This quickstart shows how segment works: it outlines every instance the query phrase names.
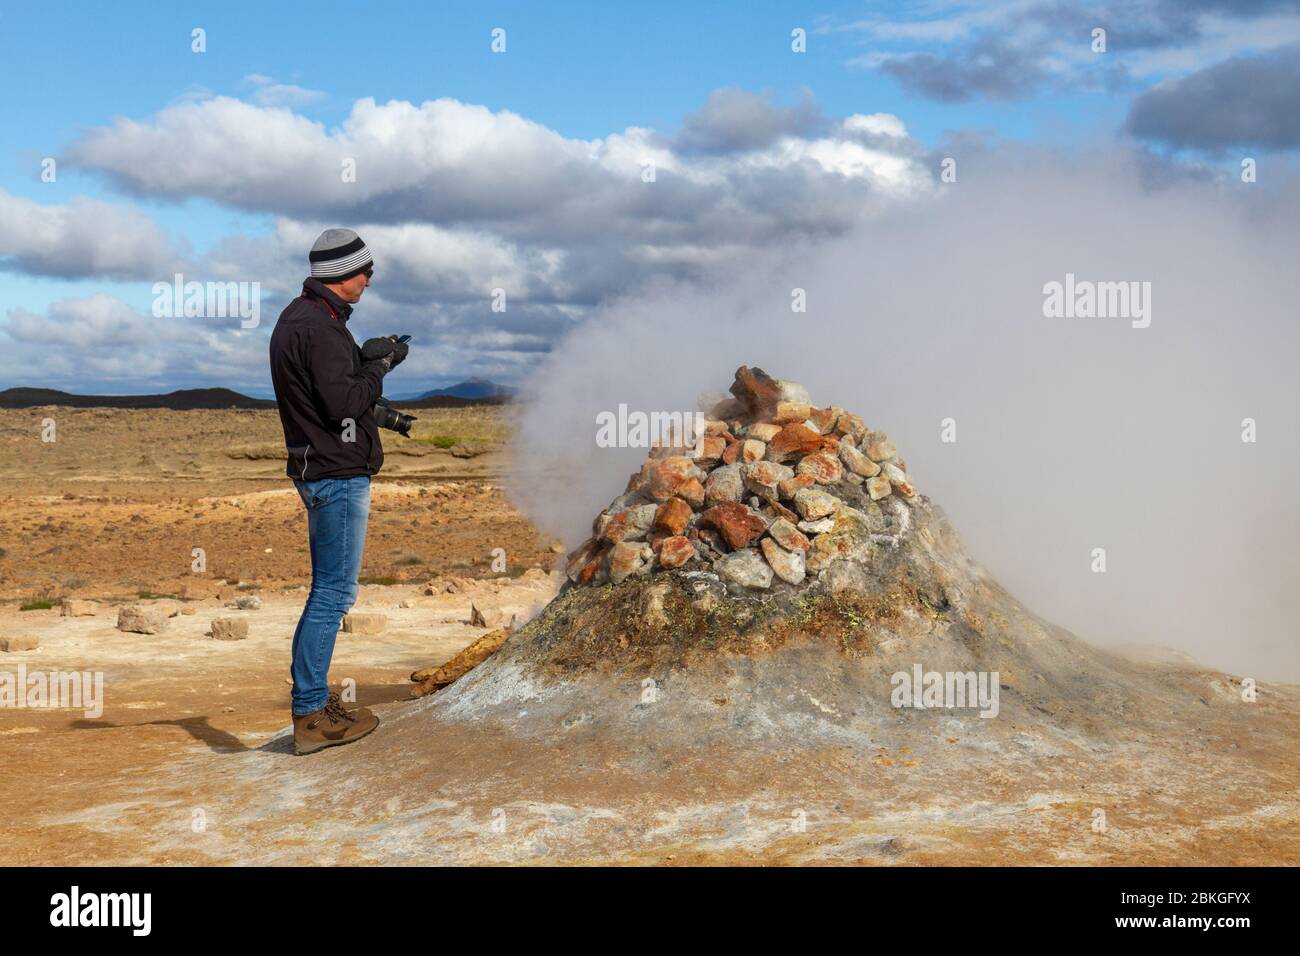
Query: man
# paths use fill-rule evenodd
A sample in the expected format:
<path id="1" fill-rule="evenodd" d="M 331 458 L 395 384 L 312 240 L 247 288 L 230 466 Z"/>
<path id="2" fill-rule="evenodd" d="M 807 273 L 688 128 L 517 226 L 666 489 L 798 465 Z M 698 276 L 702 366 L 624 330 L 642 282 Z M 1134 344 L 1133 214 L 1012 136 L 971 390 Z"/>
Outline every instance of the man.
<path id="1" fill-rule="evenodd" d="M 364 707 L 345 710 L 338 694 L 328 692 L 328 671 L 341 618 L 355 603 L 369 511 L 370 479 L 382 466 L 383 453 L 373 408 L 382 393 L 384 375 L 406 357 L 408 347 L 393 337 L 369 340 L 359 350 L 346 324 L 373 275 L 373 258 L 363 241 L 350 229 L 326 229 L 310 251 L 311 276 L 304 282 L 302 294 L 283 309 L 270 340 L 270 361 L 273 384 L 288 451 L 287 475 L 293 480 L 307 511 L 312 573 L 311 587 L 292 645 L 292 707 L 295 747 L 299 755 L 358 740 L 378 727 L 379 718 Z"/>

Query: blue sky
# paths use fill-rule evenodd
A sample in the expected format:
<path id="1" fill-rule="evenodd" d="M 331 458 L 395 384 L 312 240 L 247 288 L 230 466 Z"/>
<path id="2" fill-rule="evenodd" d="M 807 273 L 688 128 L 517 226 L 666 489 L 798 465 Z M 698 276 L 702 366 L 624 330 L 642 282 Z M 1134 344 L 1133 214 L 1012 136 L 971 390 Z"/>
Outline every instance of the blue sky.
<path id="1" fill-rule="evenodd" d="M 0 339 L 7 338 L 0 382 L 113 393 L 218 384 L 266 395 L 265 334 L 302 275 L 311 230 L 326 225 L 370 226 L 379 280 L 359 312 L 358 332 L 400 327 L 416 334 L 411 387 L 445 385 L 472 375 L 514 381 L 595 305 L 657 274 L 687 281 L 743 266 L 746 248 L 840 233 L 884 202 L 924 201 L 940 157 L 962 142 L 1020 142 L 1064 151 L 1113 146 L 1139 152 L 1176 175 L 1221 176 L 1245 152 L 1289 158 L 1298 144 L 1292 103 L 1300 14 L 1295 3 L 1152 2 L 1113 5 L 1054 3 L 792 4 L 559 4 L 297 3 L 11 5 L 0 14 L 0 61 L 11 91 L 0 158 Z M 162 333 L 151 325 L 151 286 L 181 269 L 197 280 L 261 281 L 267 314 L 254 330 L 172 320 Z M 390 178 L 341 195 L 327 182 L 335 148 Z M 271 168 L 308 138 L 330 154 L 318 169 Z M 517 292 L 517 307 L 503 318 L 484 307 L 494 282 Z M 662 188 L 647 202 L 635 167 L 649 158 L 659 164 Z M 1101 55 L 1088 48 L 1095 24 L 1105 24 L 1109 48 Z M 42 157 L 59 159 L 57 182 L 40 181 Z M 159 352 L 146 364 L 129 359 L 142 340 Z M 807 53 L 791 52 L 791 29 L 807 30 Z M 1250 111 L 1240 109 L 1241 90 L 1264 88 Z M 191 52 L 192 28 L 206 30 L 207 52 Z M 491 52 L 491 30 L 506 29 L 506 53 Z M 135 262 L 109 234 L 129 234 Z M 457 143 L 480 137 L 464 156 Z"/>

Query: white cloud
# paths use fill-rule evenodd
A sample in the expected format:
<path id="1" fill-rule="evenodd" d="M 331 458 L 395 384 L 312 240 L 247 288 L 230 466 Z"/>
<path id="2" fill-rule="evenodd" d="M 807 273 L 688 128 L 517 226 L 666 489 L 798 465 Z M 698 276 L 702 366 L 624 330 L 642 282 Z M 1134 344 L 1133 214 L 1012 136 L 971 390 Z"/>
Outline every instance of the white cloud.
<path id="1" fill-rule="evenodd" d="M 47 314 L 41 315 L 21 308 L 10 310 L 2 328 L 12 340 L 54 346 L 65 345 L 76 348 L 91 348 L 105 346 L 128 346 L 142 344 L 149 339 L 149 324 L 143 316 L 120 299 L 106 293 L 97 293 L 85 298 L 65 298 L 52 303 Z"/>
<path id="2" fill-rule="evenodd" d="M 249 74 L 243 78 L 243 85 L 253 87 L 252 98 L 255 103 L 261 106 L 290 108 L 304 106 L 322 99 L 325 94 L 321 91 L 306 88 L 292 84 L 278 83 L 271 77 L 261 74 Z"/>
<path id="3" fill-rule="evenodd" d="M 167 271 L 178 259 L 162 228 L 148 215 L 128 207 L 75 196 L 64 205 L 42 204 L 10 193 L 0 187 L 0 259 L 7 259 L 10 267 L 32 274 L 63 277 L 100 276 L 115 278 L 151 278 Z"/>

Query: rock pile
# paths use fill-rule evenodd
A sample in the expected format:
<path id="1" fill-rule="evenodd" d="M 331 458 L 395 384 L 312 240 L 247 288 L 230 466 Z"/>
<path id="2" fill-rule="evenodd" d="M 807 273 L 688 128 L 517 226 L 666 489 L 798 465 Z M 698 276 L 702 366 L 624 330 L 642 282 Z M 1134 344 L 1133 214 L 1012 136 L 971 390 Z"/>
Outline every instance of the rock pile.
<path id="1" fill-rule="evenodd" d="M 621 494 L 593 522 L 592 537 L 567 557 L 566 574 L 574 586 L 616 585 L 629 577 L 684 569 L 683 573 L 704 572 L 740 588 L 769 589 L 781 582 L 797 588 L 839 559 L 868 565 L 876 547 L 895 547 L 911 525 L 909 503 L 917 494 L 892 441 L 840 406 L 814 407 L 804 386 L 770 377 L 759 368 L 740 367 L 730 388 L 731 396 L 710 408 L 698 454 L 684 445 L 655 447 Z"/>

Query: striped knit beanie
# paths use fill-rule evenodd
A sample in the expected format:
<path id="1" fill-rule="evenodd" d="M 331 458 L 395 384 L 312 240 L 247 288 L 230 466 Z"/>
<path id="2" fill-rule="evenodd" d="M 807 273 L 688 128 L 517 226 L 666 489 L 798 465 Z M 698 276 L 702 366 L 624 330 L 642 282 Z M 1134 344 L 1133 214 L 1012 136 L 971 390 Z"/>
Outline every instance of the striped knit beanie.
<path id="1" fill-rule="evenodd" d="M 373 263 L 371 253 L 356 232 L 342 228 L 332 228 L 324 231 L 314 244 L 309 255 L 312 276 L 323 281 L 340 282 L 351 278 L 372 267 Z"/>

